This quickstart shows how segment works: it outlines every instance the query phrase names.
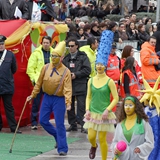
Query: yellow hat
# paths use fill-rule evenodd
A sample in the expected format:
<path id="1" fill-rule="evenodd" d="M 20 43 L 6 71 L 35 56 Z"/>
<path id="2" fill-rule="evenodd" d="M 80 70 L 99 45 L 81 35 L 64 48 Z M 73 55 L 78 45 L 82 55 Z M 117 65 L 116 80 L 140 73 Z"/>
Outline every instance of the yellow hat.
<path id="1" fill-rule="evenodd" d="M 65 52 L 66 48 L 66 42 L 64 41 L 60 42 L 59 42 L 53 50 L 53 54 L 55 52 L 56 53 L 60 56 L 63 56 Z"/>

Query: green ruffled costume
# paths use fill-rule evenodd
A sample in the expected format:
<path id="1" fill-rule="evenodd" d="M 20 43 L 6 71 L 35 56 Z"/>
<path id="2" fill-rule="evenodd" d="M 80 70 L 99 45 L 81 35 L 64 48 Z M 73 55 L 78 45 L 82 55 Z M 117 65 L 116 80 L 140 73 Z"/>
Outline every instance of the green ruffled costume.
<path id="1" fill-rule="evenodd" d="M 115 128 L 114 129 L 114 124 L 117 122 L 115 121 L 116 117 L 115 114 L 113 112 L 109 112 L 108 114 L 108 118 L 104 121 L 102 119 L 102 115 L 103 113 L 109 105 L 110 103 L 110 94 L 111 92 L 109 87 L 108 84 L 110 80 L 110 78 L 105 85 L 99 88 L 94 87 L 93 82 L 92 84 L 93 79 L 91 79 L 91 98 L 89 110 L 90 110 L 91 116 L 90 120 L 84 119 L 85 122 L 84 127 L 86 129 L 91 128 L 97 131 L 101 131 L 114 132 Z"/>

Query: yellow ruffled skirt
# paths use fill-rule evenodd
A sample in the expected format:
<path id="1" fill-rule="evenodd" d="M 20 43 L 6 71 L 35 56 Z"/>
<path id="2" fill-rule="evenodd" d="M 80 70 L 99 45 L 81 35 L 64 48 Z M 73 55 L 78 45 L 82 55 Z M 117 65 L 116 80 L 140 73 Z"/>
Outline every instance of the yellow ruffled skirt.
<path id="1" fill-rule="evenodd" d="M 84 118 L 85 123 L 83 127 L 83 128 L 87 129 L 92 128 L 93 130 L 100 131 L 114 132 L 115 130 L 114 124 L 116 124 L 116 117 L 114 113 L 113 112 L 109 112 L 108 114 L 108 118 L 106 120 L 102 120 L 102 114 L 91 112 L 90 111 L 91 117 L 90 115 L 90 120 L 86 120 L 88 119 Z"/>

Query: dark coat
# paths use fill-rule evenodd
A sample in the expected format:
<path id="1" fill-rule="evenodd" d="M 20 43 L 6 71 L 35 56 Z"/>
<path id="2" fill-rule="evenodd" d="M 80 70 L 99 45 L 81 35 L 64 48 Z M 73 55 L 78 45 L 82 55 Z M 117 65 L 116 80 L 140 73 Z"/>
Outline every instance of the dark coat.
<path id="1" fill-rule="evenodd" d="M 50 1 L 46 0 L 42 0 L 37 3 L 38 4 L 41 6 L 44 2 L 45 5 L 43 5 L 47 7 L 46 8 L 45 10 L 41 12 L 41 21 L 51 21 L 52 18 L 57 19 L 56 13 L 54 11 L 52 7 L 52 5 Z M 26 3 L 28 4 L 29 12 L 29 18 L 31 21 L 32 12 L 33 4 L 33 0 L 30 0 Z"/>
<path id="2" fill-rule="evenodd" d="M 68 68 L 69 68 L 70 71 L 76 75 L 76 78 L 72 80 L 72 94 L 73 96 L 77 95 L 81 95 L 86 94 L 87 90 L 87 80 L 91 72 L 91 66 L 88 58 L 86 54 L 86 53 L 79 51 L 78 50 L 76 57 L 73 59 L 71 59 L 71 55 L 69 54 L 65 56 L 63 60 L 63 64 Z M 73 68 L 70 67 L 70 63 L 73 62 L 75 65 L 75 67 Z"/>
<path id="3" fill-rule="evenodd" d="M 13 4 L 11 5 L 9 1 L 10 0 L 0 0 L 0 19 L 8 20 L 17 19 L 14 16 L 15 10 L 17 5 L 18 7 L 22 13 L 22 19 L 27 19 L 28 21 L 29 17 L 29 14 L 28 7 L 25 1 L 23 0 L 14 0 Z"/>
<path id="4" fill-rule="evenodd" d="M 142 32 L 138 31 L 138 38 L 141 42 L 142 40 L 142 44 L 143 43 L 148 40 L 149 36 L 146 31 Z"/>
<path id="5" fill-rule="evenodd" d="M 117 30 L 116 32 L 115 30 L 114 35 L 114 42 L 119 42 L 119 38 L 120 38 Z"/>
<path id="6" fill-rule="evenodd" d="M 7 51 L 5 58 L 3 62 L 0 67 L 0 95 L 7 94 L 13 94 L 14 92 L 14 83 L 13 74 L 16 72 L 17 68 L 16 59 L 14 55 L 11 51 Z M 3 53 L 4 52 L 0 53 L 0 58 L 1 58 Z"/>
<path id="7" fill-rule="evenodd" d="M 128 40 L 138 40 L 138 36 L 137 33 L 133 34 L 134 33 L 130 30 L 131 31 L 127 31 Z"/>
<path id="8" fill-rule="evenodd" d="M 156 49 L 155 47 L 156 52 L 160 51 L 160 26 L 157 31 L 153 34 L 154 38 L 155 36 L 157 41 L 156 44 Z"/>

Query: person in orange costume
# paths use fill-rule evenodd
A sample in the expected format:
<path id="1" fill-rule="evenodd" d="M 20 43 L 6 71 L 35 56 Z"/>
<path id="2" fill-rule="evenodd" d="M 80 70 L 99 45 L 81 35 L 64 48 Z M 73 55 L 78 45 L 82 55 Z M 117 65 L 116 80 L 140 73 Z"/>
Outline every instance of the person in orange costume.
<path id="1" fill-rule="evenodd" d="M 156 38 L 152 36 L 150 36 L 149 40 L 143 44 L 141 48 L 142 48 L 140 52 L 140 56 L 142 65 L 141 69 L 145 80 L 148 82 L 151 87 L 153 87 L 157 79 L 160 75 L 160 70 L 159 70 L 155 68 L 160 68 L 159 65 L 160 67 L 160 61 L 157 55 L 156 56 L 155 48 L 156 42 Z M 160 89 L 160 86 L 159 87 Z"/>

